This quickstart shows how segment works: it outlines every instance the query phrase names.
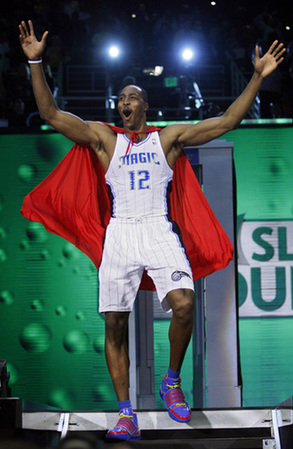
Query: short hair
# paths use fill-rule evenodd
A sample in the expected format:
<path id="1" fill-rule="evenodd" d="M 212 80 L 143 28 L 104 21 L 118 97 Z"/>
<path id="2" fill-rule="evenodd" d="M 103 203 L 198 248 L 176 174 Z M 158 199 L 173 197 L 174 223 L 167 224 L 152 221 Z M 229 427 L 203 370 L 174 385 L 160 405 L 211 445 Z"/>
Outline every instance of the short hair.
<path id="1" fill-rule="evenodd" d="M 132 86 L 133 86 L 140 90 L 141 91 L 141 95 L 145 103 L 148 103 L 148 95 L 145 89 L 142 87 L 135 84 L 131 85 L 132 84 L 129 84 L 125 86 L 119 91 L 118 98 L 121 94 L 121 93 L 125 87 Z"/>
<path id="2" fill-rule="evenodd" d="M 139 87 L 141 90 L 142 96 L 146 104 L 147 102 L 148 104 L 148 95 L 145 89 L 139 86 L 136 87 Z"/>

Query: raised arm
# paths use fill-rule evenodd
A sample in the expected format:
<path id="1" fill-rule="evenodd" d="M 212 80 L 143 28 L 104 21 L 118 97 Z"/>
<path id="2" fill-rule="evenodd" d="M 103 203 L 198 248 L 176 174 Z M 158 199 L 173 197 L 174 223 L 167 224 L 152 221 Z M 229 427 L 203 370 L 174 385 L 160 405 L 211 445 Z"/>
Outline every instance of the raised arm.
<path id="1" fill-rule="evenodd" d="M 250 81 L 245 89 L 242 93 L 231 105 L 222 116 L 204 120 L 194 125 L 172 125 L 164 129 L 160 135 L 163 146 L 165 146 L 167 155 L 173 149 L 174 157 L 170 154 L 168 162 L 172 165 L 173 160 L 180 151 L 180 148 L 187 145 L 197 145 L 202 144 L 219 137 L 225 133 L 238 127 L 240 123 L 246 115 L 252 105 L 261 86 L 263 79 L 275 70 L 284 59 L 282 56 L 286 50 L 281 43 L 274 41 L 266 54 L 260 59 L 259 49 L 256 45 L 254 61 L 254 72 Z"/>
<path id="2" fill-rule="evenodd" d="M 254 66 L 254 72 L 250 81 L 245 89 L 242 93 L 232 104 L 223 115 L 222 118 L 229 130 L 237 128 L 251 107 L 261 86 L 263 79 L 272 73 L 284 59 L 282 56 L 286 50 L 281 43 L 276 40 L 273 43 L 266 54 L 260 59 L 259 48 L 257 45 L 255 49 Z"/>
<path id="3" fill-rule="evenodd" d="M 19 26 L 20 35 L 19 37 L 21 46 L 25 55 L 27 56 L 30 67 L 33 90 L 40 116 L 59 132 L 66 136 L 72 141 L 91 145 L 95 148 L 100 148 L 99 132 L 99 125 L 92 125 L 84 121 L 78 117 L 72 114 L 59 109 L 46 81 L 41 62 L 45 48 L 48 31 L 45 31 L 40 42 L 36 38 L 32 21 L 28 20 L 28 26 L 23 20 Z"/>

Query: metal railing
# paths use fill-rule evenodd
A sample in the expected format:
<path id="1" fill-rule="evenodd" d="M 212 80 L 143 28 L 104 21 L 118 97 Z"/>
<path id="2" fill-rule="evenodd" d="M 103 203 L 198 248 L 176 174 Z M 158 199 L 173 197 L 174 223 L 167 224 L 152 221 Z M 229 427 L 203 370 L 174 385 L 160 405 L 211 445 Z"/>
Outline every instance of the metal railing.
<path id="1" fill-rule="evenodd" d="M 244 90 L 248 83 L 248 78 L 250 75 L 249 73 L 247 77 L 245 76 L 234 61 L 231 61 L 230 65 L 231 75 L 231 93 L 234 98 L 237 98 L 243 90 Z M 253 104 L 253 105 L 248 113 L 249 118 L 254 119 L 260 118 L 260 101 L 258 95 Z"/>
<path id="2" fill-rule="evenodd" d="M 202 96 L 202 103 L 200 107 L 196 107 L 195 102 L 190 95 L 190 107 L 182 109 L 177 104 L 164 103 L 164 99 L 176 94 L 176 89 L 164 88 L 164 76 L 159 80 L 155 77 L 147 77 L 137 80 L 138 84 L 147 85 L 147 89 L 156 99 L 156 107 L 152 107 L 153 99 L 148 114 L 149 120 L 176 120 L 199 119 L 209 116 L 208 105 L 214 104 L 219 113 L 223 112 L 245 88 L 247 84 L 247 79 L 236 64 L 232 61 L 230 67 L 230 79 L 227 75 L 225 65 L 209 65 L 193 68 L 188 77 L 197 83 Z M 71 112 L 87 120 L 119 121 L 119 116 L 116 110 L 116 97 L 112 95 L 112 87 L 110 83 L 110 75 L 106 66 L 88 65 L 68 65 L 65 69 L 65 74 L 63 95 L 57 95 L 57 101 L 60 108 Z M 248 118 L 260 118 L 260 103 L 258 97 L 248 114 Z M 165 67 L 165 73 L 171 73 L 171 67 Z M 160 91 L 164 97 L 159 99 Z M 133 68 L 129 67 L 130 74 Z"/>

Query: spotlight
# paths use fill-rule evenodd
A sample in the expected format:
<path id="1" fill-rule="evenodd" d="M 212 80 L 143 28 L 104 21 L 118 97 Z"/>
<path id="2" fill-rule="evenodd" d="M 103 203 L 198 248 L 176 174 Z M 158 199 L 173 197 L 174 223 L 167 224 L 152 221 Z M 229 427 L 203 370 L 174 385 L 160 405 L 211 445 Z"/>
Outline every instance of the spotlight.
<path id="1" fill-rule="evenodd" d="M 119 56 L 120 52 L 119 48 L 116 46 L 112 46 L 109 48 L 109 52 L 108 52 L 110 57 L 113 58 L 117 58 Z"/>
<path id="2" fill-rule="evenodd" d="M 182 51 L 182 57 L 185 61 L 189 61 L 194 58 L 194 53 L 192 49 L 188 48 L 187 48 Z"/>

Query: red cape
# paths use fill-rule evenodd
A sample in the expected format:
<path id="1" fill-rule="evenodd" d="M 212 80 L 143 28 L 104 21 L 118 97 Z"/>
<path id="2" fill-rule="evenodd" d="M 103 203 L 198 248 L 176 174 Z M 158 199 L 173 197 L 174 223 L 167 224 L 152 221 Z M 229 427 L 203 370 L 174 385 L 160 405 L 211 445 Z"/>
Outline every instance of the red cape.
<path id="1" fill-rule="evenodd" d="M 101 261 L 105 231 L 110 218 L 110 204 L 103 169 L 96 155 L 92 149 L 82 145 L 76 144 L 49 175 L 25 197 L 21 212 L 27 219 L 41 223 L 48 231 L 56 234 L 71 242 L 84 253 L 88 255 L 98 269 Z M 183 151 L 175 164 L 172 193 L 170 197 L 171 213 L 172 219 L 178 223 L 192 268 L 194 280 L 198 279 L 224 267 L 233 259 L 233 247 L 225 232 L 212 211 L 203 193 L 190 164 Z M 140 289 L 154 290 L 154 285 L 151 279 L 144 273 Z"/>

